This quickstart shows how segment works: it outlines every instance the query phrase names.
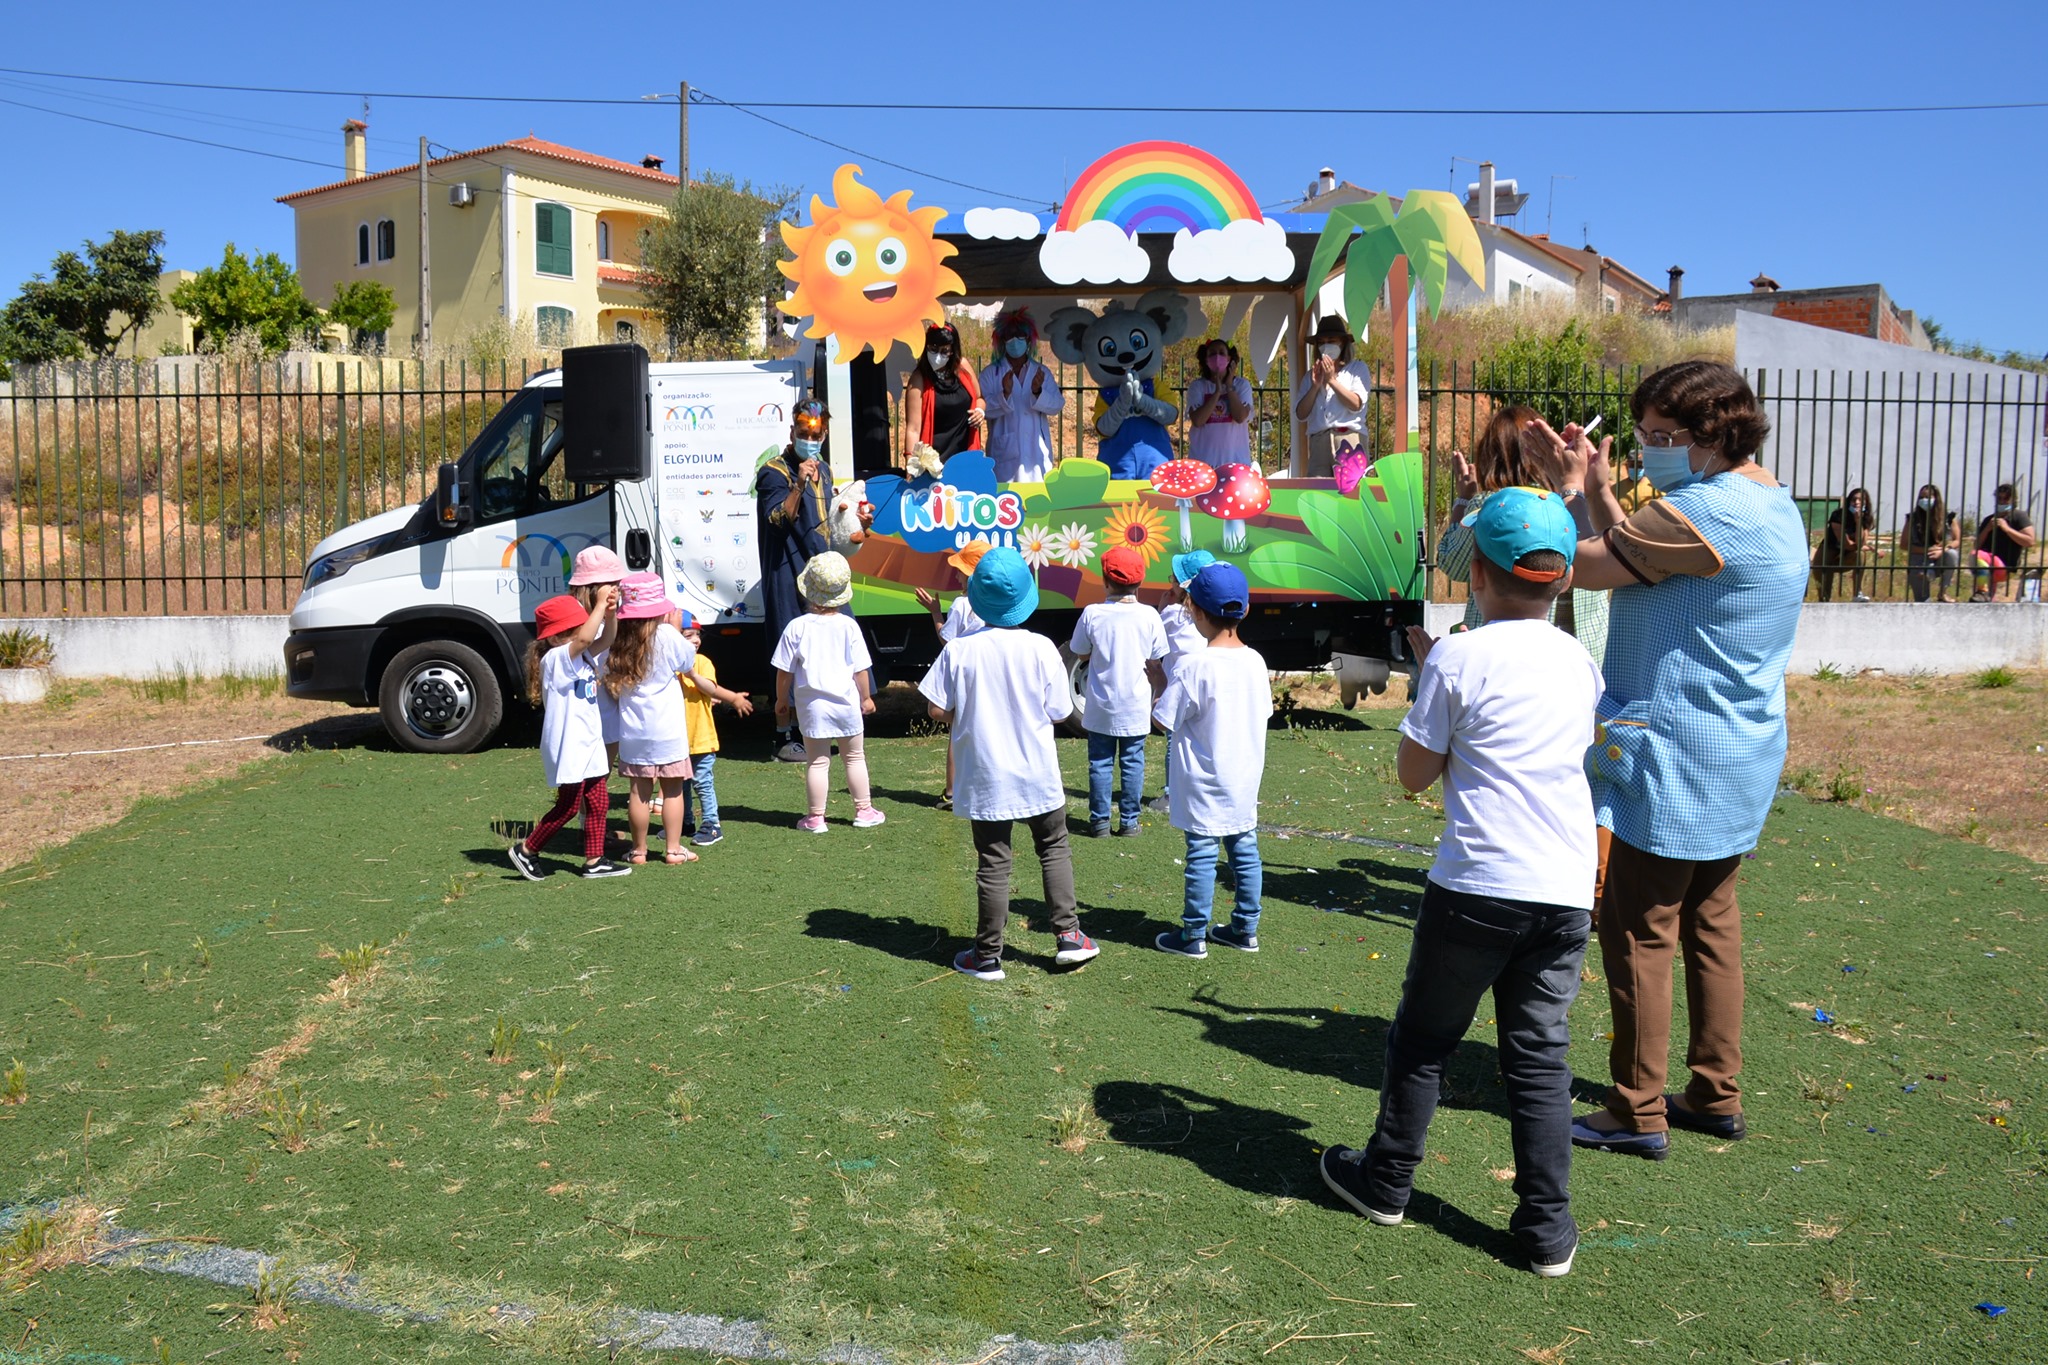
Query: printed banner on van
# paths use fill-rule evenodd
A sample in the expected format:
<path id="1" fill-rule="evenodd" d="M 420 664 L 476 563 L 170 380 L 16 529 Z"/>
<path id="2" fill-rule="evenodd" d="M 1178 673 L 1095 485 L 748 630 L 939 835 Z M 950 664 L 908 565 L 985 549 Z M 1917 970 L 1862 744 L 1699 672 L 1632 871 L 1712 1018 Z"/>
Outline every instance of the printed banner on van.
<path id="1" fill-rule="evenodd" d="M 659 486 L 661 566 L 670 595 L 702 621 L 760 621 L 762 611 L 753 483 L 762 456 L 781 449 L 787 439 L 793 406 L 800 396 L 800 377 L 794 363 L 735 362 L 729 365 L 693 365 L 684 373 L 654 375 L 655 465 Z"/>

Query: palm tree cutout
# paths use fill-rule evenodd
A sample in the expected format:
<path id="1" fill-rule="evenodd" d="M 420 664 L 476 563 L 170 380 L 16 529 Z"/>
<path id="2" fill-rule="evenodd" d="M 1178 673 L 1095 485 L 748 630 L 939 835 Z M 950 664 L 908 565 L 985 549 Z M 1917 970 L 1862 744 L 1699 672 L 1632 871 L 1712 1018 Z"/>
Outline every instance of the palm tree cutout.
<path id="1" fill-rule="evenodd" d="M 1348 318 L 1367 318 L 1396 259 L 1406 256 L 1411 268 L 1411 298 L 1390 300 L 1396 309 L 1412 301 L 1414 287 L 1420 286 L 1432 318 L 1438 314 L 1448 282 L 1448 263 L 1454 259 L 1483 288 L 1485 280 L 1484 254 L 1477 232 L 1460 201 L 1447 191 L 1411 190 L 1402 200 L 1397 214 L 1388 195 L 1332 209 L 1313 253 L 1304 296 L 1314 299 L 1342 256 L 1345 261 L 1344 311 Z"/>

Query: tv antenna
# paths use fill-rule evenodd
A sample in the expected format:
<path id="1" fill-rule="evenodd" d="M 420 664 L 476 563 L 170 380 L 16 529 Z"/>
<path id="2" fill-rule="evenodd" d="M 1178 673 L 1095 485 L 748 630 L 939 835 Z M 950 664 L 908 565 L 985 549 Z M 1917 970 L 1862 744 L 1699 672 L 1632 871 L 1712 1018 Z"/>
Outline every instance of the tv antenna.
<path id="1" fill-rule="evenodd" d="M 1546 207 L 1546 221 L 1545 236 L 1550 237 L 1552 233 L 1552 219 L 1554 211 L 1555 182 L 1560 179 L 1577 180 L 1575 175 L 1558 173 L 1550 175 Z"/>

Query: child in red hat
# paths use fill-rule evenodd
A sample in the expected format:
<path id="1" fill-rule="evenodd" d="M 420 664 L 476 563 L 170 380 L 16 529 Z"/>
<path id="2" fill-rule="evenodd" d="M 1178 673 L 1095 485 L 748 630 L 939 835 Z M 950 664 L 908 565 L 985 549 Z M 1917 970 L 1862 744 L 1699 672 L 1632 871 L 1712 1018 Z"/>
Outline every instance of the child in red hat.
<path id="1" fill-rule="evenodd" d="M 1146 571 L 1146 559 L 1128 546 L 1117 546 L 1100 557 L 1107 599 L 1084 607 L 1070 643 L 1071 654 L 1088 664 L 1083 722 L 1087 733 L 1089 769 L 1089 836 L 1110 835 L 1112 782 L 1119 782 L 1120 836 L 1137 836 L 1145 770 L 1145 740 L 1151 729 L 1153 703 L 1165 686 L 1161 661 L 1169 651 L 1160 613 L 1135 595 Z"/>
<path id="2" fill-rule="evenodd" d="M 528 880 L 539 881 L 545 874 L 538 855 L 548 840 L 581 809 L 586 860 L 581 874 L 588 878 L 624 876 L 631 870 L 602 856 L 609 803 L 607 780 L 610 769 L 598 703 L 599 677 L 590 653 L 617 601 L 617 587 L 607 584 L 595 588 L 595 610 L 588 610 L 572 596 L 556 596 L 541 603 L 535 611 L 536 638 L 525 656 L 528 699 L 543 707 L 541 754 L 547 782 L 556 788 L 557 800 L 527 837 L 513 844 L 507 853 L 514 867 Z"/>

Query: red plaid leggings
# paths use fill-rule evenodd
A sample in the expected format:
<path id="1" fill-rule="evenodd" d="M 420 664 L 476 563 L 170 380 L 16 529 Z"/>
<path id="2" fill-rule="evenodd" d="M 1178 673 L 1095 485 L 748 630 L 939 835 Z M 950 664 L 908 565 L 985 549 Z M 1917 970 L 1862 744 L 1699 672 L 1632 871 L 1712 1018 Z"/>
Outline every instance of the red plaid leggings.
<path id="1" fill-rule="evenodd" d="M 550 838 L 570 821 L 580 807 L 583 813 L 584 854 L 586 861 L 597 860 L 603 853 L 609 802 L 607 775 L 600 774 L 582 781 L 558 786 L 556 802 L 526 838 L 525 847 L 529 852 L 539 853 Z"/>

